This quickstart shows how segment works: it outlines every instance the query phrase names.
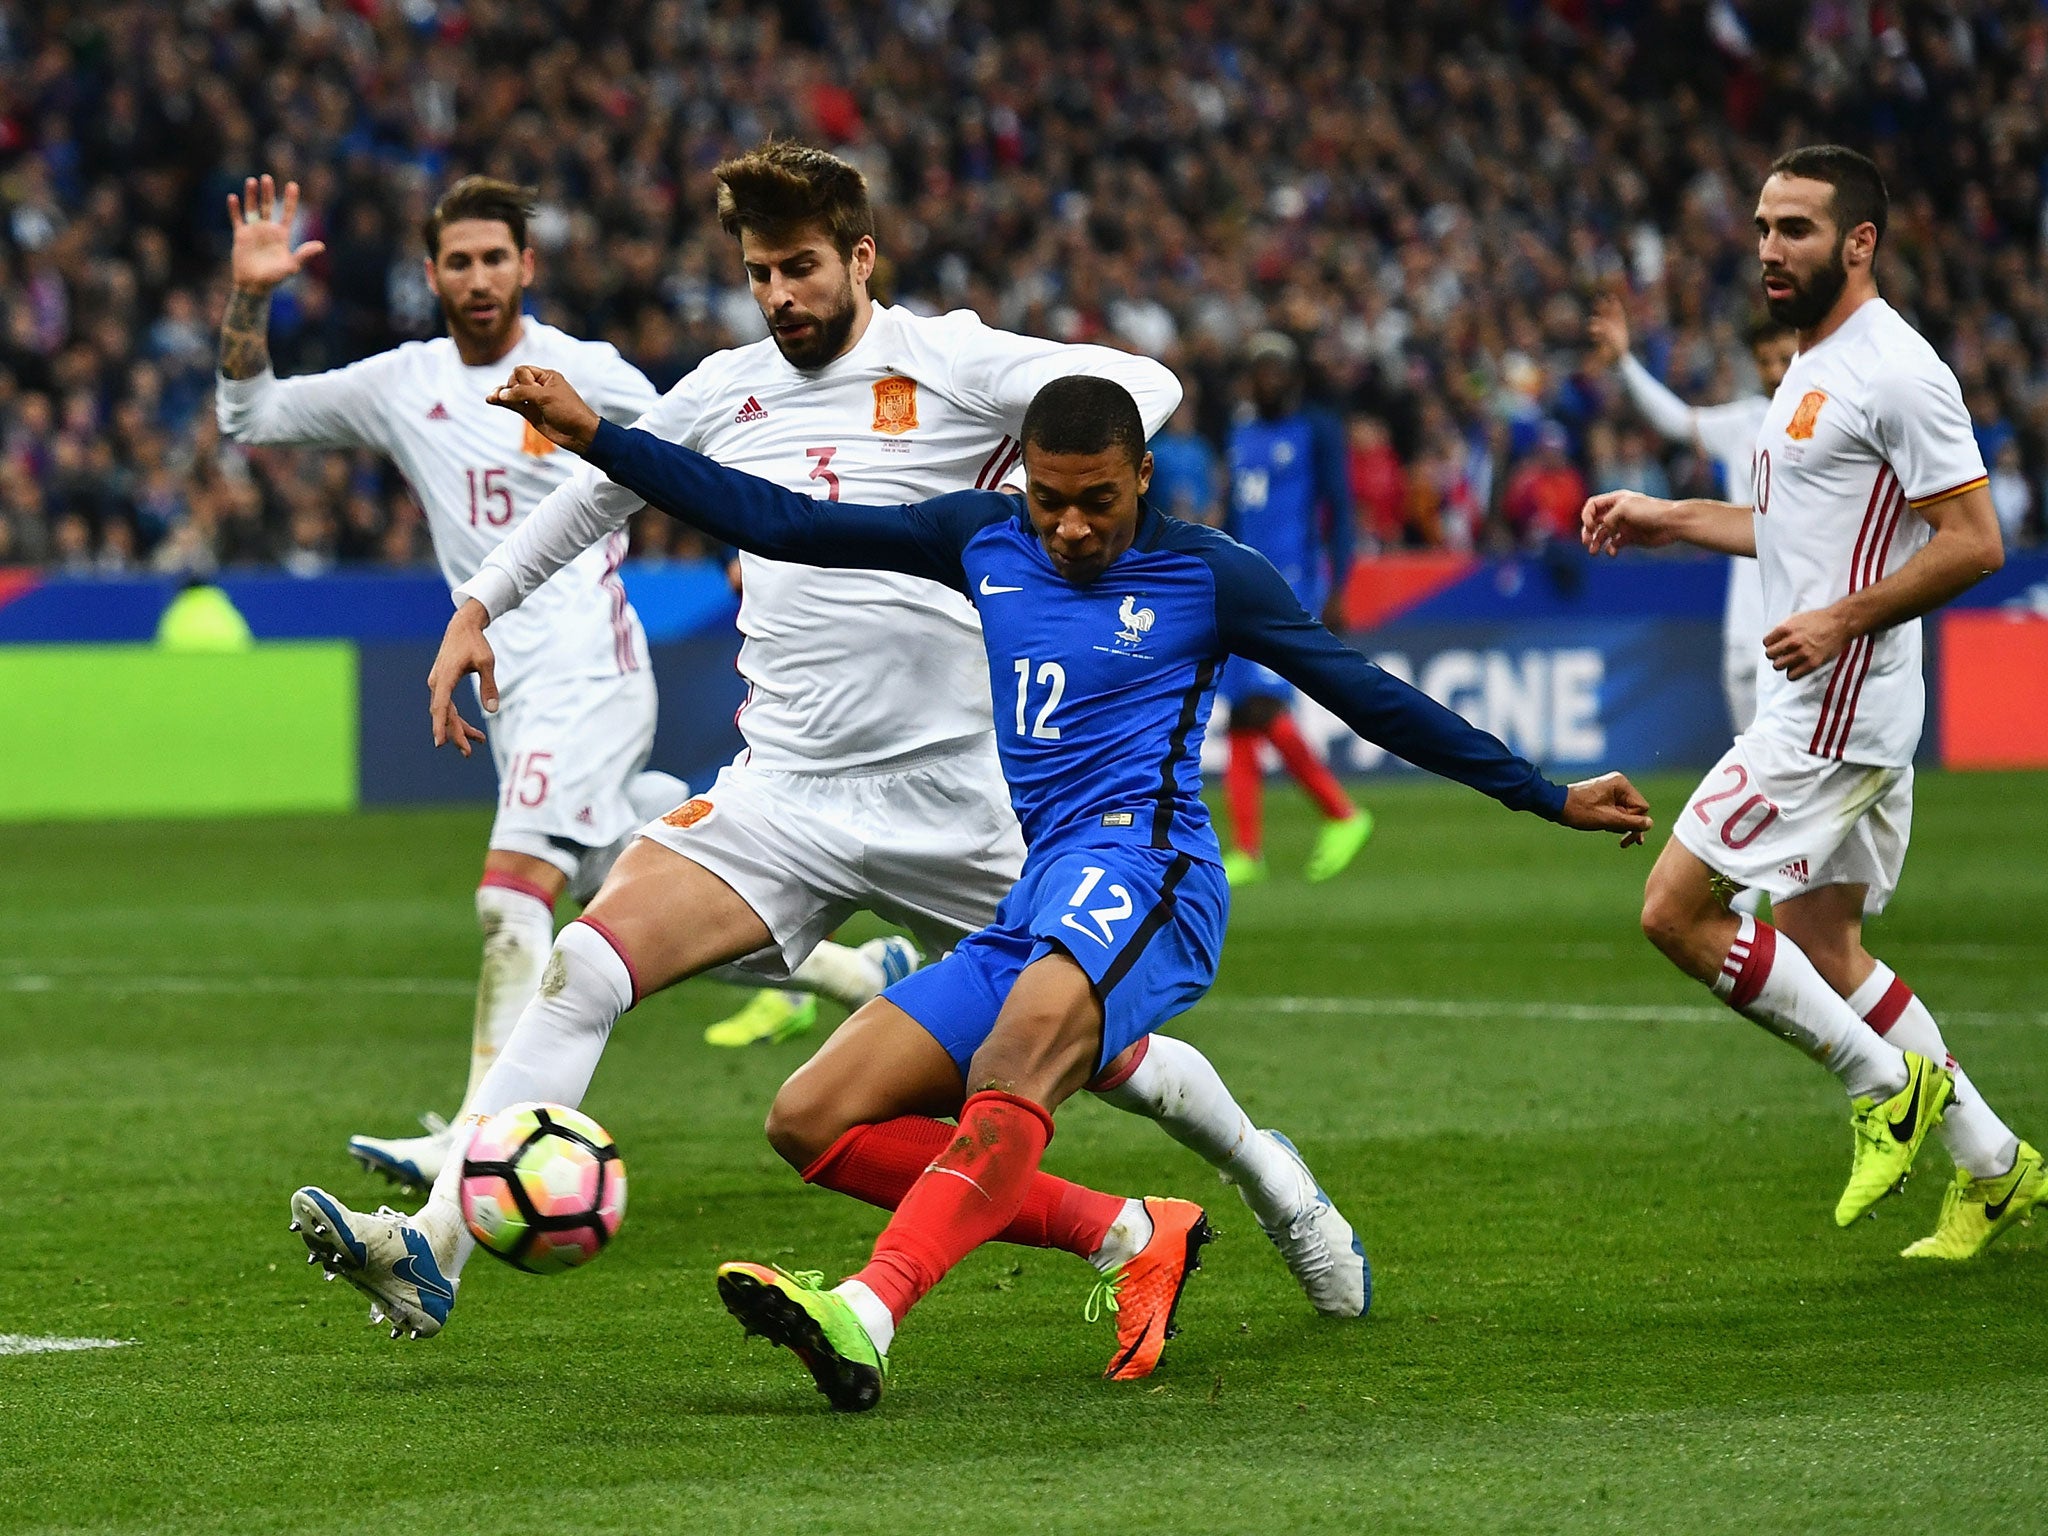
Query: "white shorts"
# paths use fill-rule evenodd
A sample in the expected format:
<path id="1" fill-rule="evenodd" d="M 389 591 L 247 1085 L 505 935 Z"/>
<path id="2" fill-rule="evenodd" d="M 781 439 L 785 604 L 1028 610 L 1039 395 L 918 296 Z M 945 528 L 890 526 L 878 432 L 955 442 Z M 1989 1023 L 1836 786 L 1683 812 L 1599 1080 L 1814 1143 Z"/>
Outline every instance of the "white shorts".
<path id="1" fill-rule="evenodd" d="M 736 761 L 700 797 L 642 828 L 642 834 L 694 861 L 729 884 L 766 924 L 776 944 L 737 964 L 767 981 L 782 981 L 850 914 L 862 908 L 910 929 L 934 953 L 987 925 L 1022 870 L 1025 848 L 990 735 L 974 745 L 878 772 L 817 775 L 764 770 Z"/>
<path id="2" fill-rule="evenodd" d="M 1897 887 L 1911 832 L 1913 769 L 1860 765 L 1822 758 L 1752 731 L 1741 735 L 1696 790 L 1680 814 L 1675 832 L 1680 843 L 1713 869 L 1741 886 L 1762 889 L 1779 901 L 1824 886 L 1865 886 L 1864 912 L 1880 913 Z"/>
<path id="3" fill-rule="evenodd" d="M 646 764 L 654 739 L 658 698 L 652 673 L 644 668 L 615 677 L 528 680 L 484 722 L 499 778 L 498 807 L 487 846 L 542 859 L 574 878 L 585 850 L 604 848 L 629 834 L 646 816 L 632 804 L 628 789 Z"/>

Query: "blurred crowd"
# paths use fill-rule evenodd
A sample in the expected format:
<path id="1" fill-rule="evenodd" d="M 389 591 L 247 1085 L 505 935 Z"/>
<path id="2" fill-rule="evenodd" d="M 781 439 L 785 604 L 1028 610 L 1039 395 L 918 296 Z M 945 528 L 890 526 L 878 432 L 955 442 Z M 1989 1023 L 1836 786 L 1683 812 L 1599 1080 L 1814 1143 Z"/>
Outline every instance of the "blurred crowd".
<path id="1" fill-rule="evenodd" d="M 408 564 L 428 558 L 421 514 L 375 455 L 240 450 L 217 438 L 210 400 L 227 244 L 224 195 L 255 170 L 303 183 L 303 232 L 328 250 L 276 303 L 271 346 L 281 374 L 331 367 L 438 328 L 415 229 L 440 186 L 475 169 L 539 188 L 537 313 L 576 333 L 610 338 L 664 388 L 709 352 L 762 334 L 733 251 L 712 219 L 711 165 L 773 133 L 826 144 L 865 169 L 879 203 L 880 294 L 922 310 L 968 306 L 1009 329 L 1142 349 L 1182 371 L 1190 401 L 1170 431 L 1181 511 L 1214 512 L 1249 337 L 1271 327 L 1300 341 L 1310 402 L 1342 419 L 1361 547 L 1523 548 L 1565 535 L 1588 489 L 1715 491 L 1712 466 L 1646 430 L 1586 345 L 1588 308 L 1602 292 L 1625 292 L 1639 357 L 1687 401 L 1709 404 L 1755 388 L 1742 337 L 1757 302 L 1750 214 L 1765 165 L 1792 143 L 1837 139 L 1875 154 L 1895 194 L 1880 287 L 1937 345 L 1961 378 L 2012 542 L 2038 540 L 2048 463 L 2048 304 L 2042 175 L 2048 144 L 2048 14 L 2032 0 L 1404 0 L 268 0 L 0 1 L 0 563 L 187 571 L 255 561 L 313 573 L 345 560 Z M 655 519 L 636 531 L 643 557 L 672 550 Z"/>

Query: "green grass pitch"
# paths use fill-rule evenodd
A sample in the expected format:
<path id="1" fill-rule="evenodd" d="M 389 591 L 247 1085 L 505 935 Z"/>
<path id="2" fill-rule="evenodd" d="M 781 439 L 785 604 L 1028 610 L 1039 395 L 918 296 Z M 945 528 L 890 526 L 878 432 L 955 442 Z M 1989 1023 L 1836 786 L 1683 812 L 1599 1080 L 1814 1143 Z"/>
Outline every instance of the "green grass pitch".
<path id="1" fill-rule="evenodd" d="M 740 994 L 702 983 L 654 999 L 621 1024 L 586 1106 L 618 1136 L 632 1172 L 631 1208 L 619 1244 L 585 1272 L 540 1280 L 478 1258 L 451 1328 L 436 1342 L 396 1346 L 370 1327 L 352 1290 L 321 1284 L 286 1227 L 289 1190 L 311 1180 L 373 1205 L 382 1189 L 340 1155 L 350 1131 L 401 1133 L 419 1109 L 452 1110 L 464 1067 L 476 939 L 468 905 L 485 819 L 474 811 L 246 821 L 6 828 L 0 887 L 0 1334 L 132 1339 L 120 1350 L 0 1355 L 0 1529 L 11 1531 L 1034 1532 L 2040 1531 L 2048 1528 L 2048 1220 L 2016 1230 L 1974 1266 L 1908 1267 L 1895 1251 L 1931 1227 L 1948 1163 L 1933 1140 L 1911 1187 L 1847 1233 L 1830 1220 L 1850 1151 L 1844 1103 L 1831 1078 L 1664 967 L 1633 922 L 1649 854 L 1566 834 L 1457 790 L 1413 783 L 1369 787 L 1382 828 L 1350 875 L 1313 890 L 1288 873 L 1238 900 L 1220 986 L 1180 1027 L 1212 1055 L 1257 1118 L 1290 1130 L 1368 1238 L 1379 1296 L 1362 1326 L 1315 1318 L 1235 1197 L 1154 1129 L 1088 1101 L 1066 1111 L 1047 1165 L 1109 1189 L 1201 1197 L 1224 1232 L 1182 1305 L 1183 1332 L 1150 1382 L 1101 1382 L 1110 1338 L 1080 1317 L 1089 1272 L 1070 1256 L 991 1247 L 972 1257 L 909 1323 L 879 1412 L 834 1417 L 788 1358 L 742 1338 L 713 1296 L 713 1264 L 740 1255 L 842 1273 L 864 1256 L 880 1213 L 799 1184 L 758 1134 L 772 1091 L 806 1046 L 715 1053 L 698 1036 Z M 1872 941 L 1930 1001 L 1977 1080 L 2025 1135 L 2048 1136 L 2048 777 L 1925 775 L 1904 892 Z M 1303 805 L 1275 798 L 1275 870 L 1298 868 L 1313 829 Z M 1687 785 L 1650 785 L 1666 825 Z"/>

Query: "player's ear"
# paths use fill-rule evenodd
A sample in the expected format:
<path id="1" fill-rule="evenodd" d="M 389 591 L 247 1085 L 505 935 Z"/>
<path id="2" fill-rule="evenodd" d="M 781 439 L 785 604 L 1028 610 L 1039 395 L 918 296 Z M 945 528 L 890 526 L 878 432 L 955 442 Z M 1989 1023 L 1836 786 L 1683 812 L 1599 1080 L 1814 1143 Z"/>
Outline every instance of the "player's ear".
<path id="1" fill-rule="evenodd" d="M 1144 452 L 1137 466 L 1137 489 L 1140 496 L 1146 494 L 1154 472 L 1154 458 L 1149 450 Z"/>
<path id="2" fill-rule="evenodd" d="M 876 264 L 877 248 L 872 236 L 863 236 L 854 244 L 849 261 L 850 274 L 853 283 L 865 289 L 871 278 Z"/>
<path id="3" fill-rule="evenodd" d="M 428 287 L 437 299 L 441 296 L 435 258 L 430 255 L 423 259 L 424 274 Z"/>
<path id="4" fill-rule="evenodd" d="M 536 258 L 534 249 L 530 246 L 522 249 L 520 261 L 520 280 L 522 288 L 530 288 L 534 282 L 536 267 Z"/>

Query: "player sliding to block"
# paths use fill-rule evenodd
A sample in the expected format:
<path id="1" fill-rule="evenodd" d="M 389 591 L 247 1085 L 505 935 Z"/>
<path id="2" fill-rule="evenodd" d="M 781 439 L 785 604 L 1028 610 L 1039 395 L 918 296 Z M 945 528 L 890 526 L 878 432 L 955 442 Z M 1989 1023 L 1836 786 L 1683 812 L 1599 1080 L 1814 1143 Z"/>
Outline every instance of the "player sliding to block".
<path id="1" fill-rule="evenodd" d="M 1648 880 L 1641 922 L 1662 953 L 1737 1010 L 1834 1070 L 1852 1098 L 1853 1169 L 1834 1214 L 1844 1227 L 1904 1181 L 1927 1134 L 1938 1126 L 1957 1167 L 1934 1233 L 1906 1247 L 1904 1257 L 1968 1259 L 2029 1211 L 2048 1187 L 2041 1156 L 2000 1121 L 1948 1052 L 1934 1017 L 1902 980 L 1863 947 L 1863 916 L 1881 912 L 1897 885 L 1910 834 L 1914 756 L 1925 712 L 1919 618 L 2002 565 L 2001 540 L 1982 463 L 1954 374 L 1876 291 L 1872 264 L 1886 224 L 1887 194 L 1876 166 L 1852 150 L 1823 145 L 1794 151 L 1774 163 L 1756 209 L 1763 291 L 1772 316 L 1797 331 L 1799 346 L 1756 436 L 1753 507 L 1702 501 L 1665 502 L 1624 490 L 1591 497 L 1583 512 L 1583 539 L 1592 551 L 1684 541 L 1761 561 L 1769 628 L 1755 720 L 1695 791 Z M 1728 890 L 1760 887 L 1772 897 L 1775 925 L 1728 910 Z"/>
<path id="2" fill-rule="evenodd" d="M 1488 734 L 1367 663 L 1311 618 L 1265 558 L 1213 530 L 1164 516 L 1141 501 L 1152 471 L 1142 421 L 1128 392 L 1109 379 L 1067 376 L 1038 391 L 1021 426 L 1029 496 L 968 491 L 896 508 L 843 505 L 796 495 L 648 434 L 603 423 L 552 370 L 520 368 L 494 398 L 656 505 L 727 541 L 773 559 L 902 571 L 966 593 L 980 610 L 991 685 L 1005 698 L 996 738 L 1029 851 L 1023 874 L 989 926 L 849 1019 L 833 1066 L 868 1083 L 877 1119 L 847 1128 L 833 1150 L 875 1164 L 868 1196 L 896 1208 L 867 1265 L 835 1290 L 765 1265 L 728 1262 L 717 1273 L 721 1297 L 746 1329 L 794 1350 L 835 1407 L 858 1411 L 879 1401 L 892 1336 L 914 1304 L 975 1246 L 1024 1231 L 1090 1256 L 1116 1255 L 1104 1285 L 1117 1304 L 1118 1344 L 1108 1375 L 1142 1376 L 1155 1364 L 1207 1229 L 1200 1210 L 1184 1201 L 1130 1201 L 1060 1182 L 1040 1168 L 1057 1107 L 1152 1030 L 1203 998 L 1219 960 L 1229 899 L 1218 845 L 1200 795 L 1199 747 L 1221 665 L 1237 653 L 1274 668 L 1365 736 L 1414 763 L 1569 826 L 1640 838 L 1651 822 L 1641 795 L 1618 773 L 1563 789 Z M 958 1128 L 934 1130 L 918 1108 L 958 1105 Z"/>
<path id="3" fill-rule="evenodd" d="M 1001 773 L 976 612 L 955 590 L 890 572 L 816 569 L 744 555 L 741 668 L 750 690 L 739 724 L 748 748 L 704 794 L 641 829 L 581 918 L 555 939 L 554 986 L 528 1004 L 492 1069 L 469 1098 L 467 1122 L 524 1098 L 579 1104 L 615 1023 L 643 997 L 712 967 L 737 961 L 773 979 L 802 972 L 823 933 L 862 906 L 922 931 L 941 949 L 988 925 L 1024 866 L 1025 848 Z M 1086 370 L 1123 383 L 1149 426 L 1165 422 L 1181 397 L 1174 375 L 1149 358 L 1001 333 L 966 311 L 929 318 L 873 302 L 866 289 L 876 256 L 868 191 L 857 169 L 816 148 L 777 140 L 717 167 L 718 204 L 770 336 L 705 360 L 642 419 L 642 427 L 821 499 L 900 503 L 1004 481 L 1022 453 L 1017 438 L 1032 395 L 1050 378 Z M 1255 1126 L 1200 1050 L 1162 1034 L 1131 1050 L 1089 1087 L 1111 1105 L 1154 1121 L 1234 1185 L 1317 1311 L 1356 1318 L 1370 1304 L 1370 1266 L 1356 1233 L 1284 1135 Z M 467 581 L 429 682 L 437 741 L 471 748 L 452 703 L 456 686 L 474 672 L 487 710 L 497 701 L 490 634 L 589 548 L 606 543 L 645 503 L 634 492 L 586 471 L 548 495 Z M 429 1200 L 417 1215 L 354 1212 L 325 1190 L 298 1191 L 293 1212 L 311 1245 L 399 1330 L 430 1336 L 446 1322 L 472 1244 L 456 1205 L 462 1147 L 452 1144 Z M 785 1094 L 770 1128 L 772 1143 L 810 1181 L 870 1199 L 874 1155 L 827 1156 L 842 1129 L 872 1118 L 865 1099 L 838 1095 L 831 1073 L 807 1073 L 808 1094 Z"/>

